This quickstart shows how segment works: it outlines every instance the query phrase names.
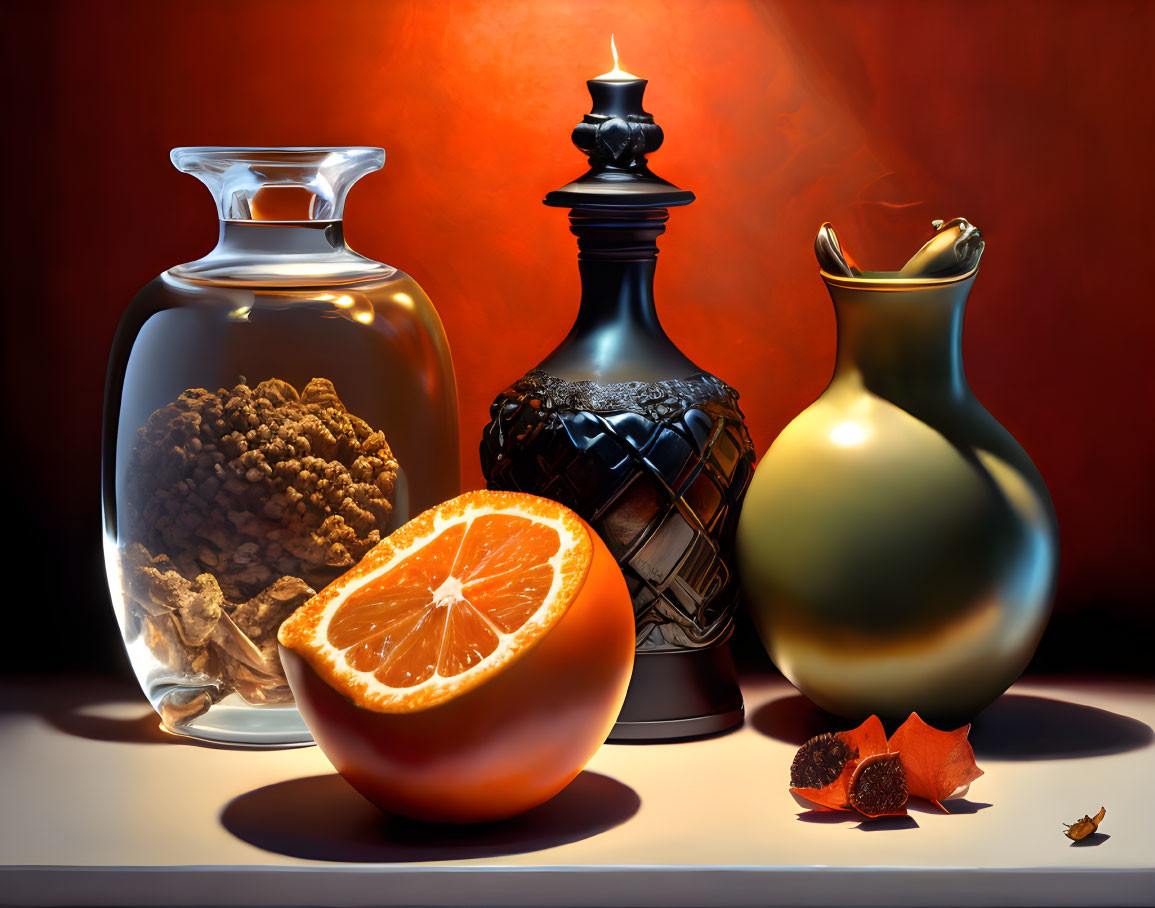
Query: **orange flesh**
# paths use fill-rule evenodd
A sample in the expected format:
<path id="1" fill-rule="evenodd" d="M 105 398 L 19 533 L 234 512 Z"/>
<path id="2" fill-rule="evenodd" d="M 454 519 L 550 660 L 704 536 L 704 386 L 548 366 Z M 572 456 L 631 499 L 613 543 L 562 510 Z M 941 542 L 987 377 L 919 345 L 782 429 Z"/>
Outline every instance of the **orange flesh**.
<path id="1" fill-rule="evenodd" d="M 361 672 L 371 672 L 383 684 L 395 688 L 413 687 L 437 674 L 445 678 L 459 674 L 495 652 L 502 636 L 514 633 L 540 609 L 554 581 L 555 568 L 547 562 L 559 552 L 562 542 L 556 529 L 518 515 L 489 514 L 450 527 L 369 584 L 354 591 L 337 610 L 328 625 L 328 643 L 344 653 L 349 666 Z"/>

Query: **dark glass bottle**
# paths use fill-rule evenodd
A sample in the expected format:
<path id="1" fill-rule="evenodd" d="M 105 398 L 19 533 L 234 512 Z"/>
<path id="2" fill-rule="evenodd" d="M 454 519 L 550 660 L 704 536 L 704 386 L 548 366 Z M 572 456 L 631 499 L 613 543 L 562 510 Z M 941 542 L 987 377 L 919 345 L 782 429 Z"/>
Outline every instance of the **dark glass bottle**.
<path id="1" fill-rule="evenodd" d="M 661 145 L 662 132 L 640 105 L 646 81 L 588 81 L 594 108 L 574 130 L 574 143 L 591 157 L 587 175 L 546 197 L 545 205 L 571 208 L 571 229 L 578 238 L 582 296 L 578 316 L 569 334 L 551 355 L 496 398 L 481 446 L 482 467 L 490 488 L 527 491 L 563 502 L 589 521 L 619 561 L 634 599 L 638 658 L 627 699 L 611 739 L 671 739 L 717 732 L 742 721 L 742 702 L 728 645 L 736 599 L 733 542 L 740 505 L 753 473 L 753 450 L 733 388 L 691 362 L 663 332 L 652 297 L 658 238 L 664 231 L 669 207 L 689 204 L 695 197 L 650 173 L 644 155 Z"/>

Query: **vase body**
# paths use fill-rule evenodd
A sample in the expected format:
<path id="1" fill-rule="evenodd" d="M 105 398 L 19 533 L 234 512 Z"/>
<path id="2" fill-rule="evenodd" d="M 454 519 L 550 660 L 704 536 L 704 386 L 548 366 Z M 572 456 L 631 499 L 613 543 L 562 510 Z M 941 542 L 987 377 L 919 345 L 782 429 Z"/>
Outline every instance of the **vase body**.
<path id="1" fill-rule="evenodd" d="M 977 271 L 940 280 L 894 280 L 893 276 L 839 277 L 823 272 L 839 321 L 835 376 L 821 397 L 784 429 L 759 464 L 741 516 L 738 543 L 743 585 L 757 628 L 775 664 L 800 691 L 824 709 L 856 720 L 872 714 L 902 722 L 913 710 L 929 721 L 966 722 L 1003 692 L 1027 666 L 1049 617 L 1058 564 L 1058 528 L 1044 481 L 1022 448 L 979 402 L 967 386 L 961 359 L 962 310 Z"/>
<path id="2" fill-rule="evenodd" d="M 311 739 L 294 705 L 276 653 L 276 628 L 291 611 L 350 567 L 394 527 L 459 491 L 456 390 L 447 340 L 436 312 L 418 284 L 398 270 L 355 254 L 344 242 L 341 219 L 344 196 L 353 180 L 382 166 L 381 149 L 199 149 L 175 149 L 173 162 L 212 188 L 221 217 L 219 245 L 203 259 L 168 270 L 143 288 L 125 311 L 111 353 L 105 404 L 103 482 L 106 561 L 111 593 L 132 666 L 148 698 L 170 731 L 210 740 L 257 745 L 308 743 Z"/>
<path id="3" fill-rule="evenodd" d="M 663 739 L 694 736 L 723 729 L 742 721 L 742 703 L 728 649 L 737 589 L 732 547 L 739 509 L 753 470 L 753 451 L 734 390 L 687 359 L 661 329 L 651 292 L 657 251 L 654 241 L 667 217 L 665 209 L 613 211 L 576 208 L 570 216 L 579 239 L 582 298 L 578 317 L 568 337 L 548 358 L 496 397 L 481 445 L 482 468 L 490 488 L 529 492 L 552 498 L 574 509 L 595 528 L 619 563 L 634 601 L 637 633 L 637 657 L 629 694 L 611 739 Z"/>

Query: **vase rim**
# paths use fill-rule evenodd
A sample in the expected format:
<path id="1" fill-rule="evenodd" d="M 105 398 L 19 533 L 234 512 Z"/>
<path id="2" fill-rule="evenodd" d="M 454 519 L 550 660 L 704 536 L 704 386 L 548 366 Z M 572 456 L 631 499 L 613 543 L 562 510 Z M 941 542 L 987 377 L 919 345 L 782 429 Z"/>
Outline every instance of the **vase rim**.
<path id="1" fill-rule="evenodd" d="M 917 277 L 909 278 L 899 277 L 897 272 L 864 272 L 862 276 L 851 277 L 832 274 L 820 268 L 819 274 L 827 285 L 851 289 L 873 290 L 883 292 L 900 292 L 938 288 L 960 283 L 972 279 L 978 272 L 980 266 L 976 266 L 963 274 L 939 278 Z"/>

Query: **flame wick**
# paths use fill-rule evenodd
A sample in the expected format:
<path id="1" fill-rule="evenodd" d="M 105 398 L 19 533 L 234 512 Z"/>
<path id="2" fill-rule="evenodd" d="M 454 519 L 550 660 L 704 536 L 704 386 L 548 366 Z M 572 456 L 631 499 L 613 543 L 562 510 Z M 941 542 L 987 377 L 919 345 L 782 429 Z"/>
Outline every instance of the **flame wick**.
<path id="1" fill-rule="evenodd" d="M 611 50 L 614 62 L 614 68 L 608 72 L 596 77 L 595 81 L 614 81 L 621 82 L 635 80 L 639 77 L 624 71 L 620 68 L 619 57 L 614 36 L 611 32 Z"/>

